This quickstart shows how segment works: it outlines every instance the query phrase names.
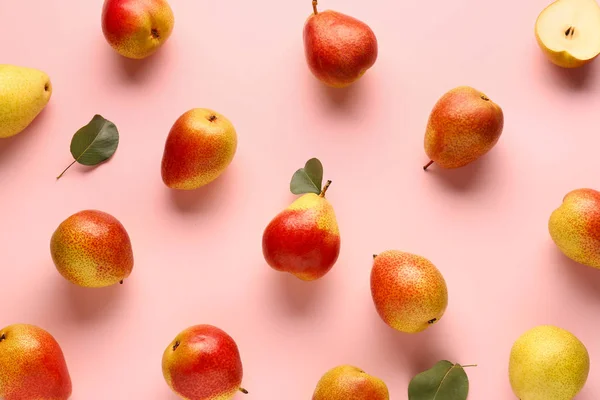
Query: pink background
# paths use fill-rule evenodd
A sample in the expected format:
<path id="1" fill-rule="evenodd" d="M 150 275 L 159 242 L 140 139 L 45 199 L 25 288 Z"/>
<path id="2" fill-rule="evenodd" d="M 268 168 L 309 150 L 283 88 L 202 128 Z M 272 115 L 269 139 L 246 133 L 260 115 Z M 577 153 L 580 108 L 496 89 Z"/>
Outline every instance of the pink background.
<path id="1" fill-rule="evenodd" d="M 600 271 L 570 263 L 555 247 L 547 231 L 547 220 L 567 192 L 578 187 L 598 187 L 598 111 L 600 107 L 600 63 L 569 72 L 549 65 L 535 43 L 533 24 L 548 0 L 483 2 L 479 0 L 427 1 L 322 0 L 320 10 L 335 9 L 362 19 L 372 27 L 379 39 L 380 57 L 361 82 L 347 90 L 327 90 L 307 71 L 300 34 L 311 9 L 310 0 L 212 1 L 170 0 L 177 19 L 173 35 L 161 52 L 141 63 L 120 58 L 105 42 L 100 29 L 101 1 L 4 0 L 0 7 L 2 62 L 39 68 L 49 73 L 55 90 L 49 106 L 25 133 L 0 142 L 0 256 L 0 326 L 20 322 L 35 323 L 51 332 L 63 347 L 73 380 L 75 400 L 175 400 L 161 375 L 161 352 L 180 330 L 202 322 L 225 328 L 238 342 L 243 359 L 248 399 L 309 399 L 320 376 L 329 368 L 349 362 L 387 381 L 393 399 L 406 399 L 409 379 L 441 359 L 480 366 L 468 370 L 472 399 L 513 399 L 506 371 L 511 344 L 524 331 L 539 324 L 555 324 L 574 332 L 586 345 L 593 361 L 589 379 L 578 400 L 598 399 L 600 391 L 600 318 Z M 337 212 L 342 238 L 341 256 L 335 268 L 320 282 L 306 283 L 268 268 L 261 253 L 261 235 L 268 221 L 295 198 L 288 190 L 291 174 L 313 155 L 321 159 L 332 185 L 327 195 Z M 135 255 L 134 273 L 125 285 L 99 290 L 80 289 L 62 279 L 52 264 L 48 243 L 56 226 L 71 214 L 90 207 L 107 211 L 121 220 L 131 236 Z M 390 330 L 376 315 L 368 287 L 372 254 L 392 248 L 421 254 L 432 260 L 445 275 L 449 288 L 449 307 L 440 324 L 415 337 Z M 480 89 L 504 108 L 506 128 L 497 146 L 486 157 L 460 170 L 424 172 L 423 132 L 432 105 L 445 91 L 463 83 Z M 193 107 L 211 107 L 230 118 L 239 134 L 239 149 L 231 166 L 218 181 L 193 193 L 174 193 L 162 184 L 159 165 L 166 136 L 176 118 Z M 96 168 L 74 166 L 59 182 L 54 178 L 70 161 L 70 137 L 97 112 L 116 123 L 122 138 L 114 159 Z"/>

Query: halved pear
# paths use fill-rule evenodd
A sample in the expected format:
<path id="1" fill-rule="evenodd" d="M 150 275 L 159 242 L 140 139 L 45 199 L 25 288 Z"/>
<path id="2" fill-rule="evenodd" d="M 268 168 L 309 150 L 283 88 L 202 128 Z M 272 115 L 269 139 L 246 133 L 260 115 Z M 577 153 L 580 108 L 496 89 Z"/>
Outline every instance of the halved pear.
<path id="1" fill-rule="evenodd" d="M 539 45 L 549 59 L 558 66 L 566 68 L 574 68 L 579 67 L 595 59 L 600 53 L 600 7 L 595 0 L 557 0 L 545 8 L 538 16 L 535 27 L 536 38 Z"/>

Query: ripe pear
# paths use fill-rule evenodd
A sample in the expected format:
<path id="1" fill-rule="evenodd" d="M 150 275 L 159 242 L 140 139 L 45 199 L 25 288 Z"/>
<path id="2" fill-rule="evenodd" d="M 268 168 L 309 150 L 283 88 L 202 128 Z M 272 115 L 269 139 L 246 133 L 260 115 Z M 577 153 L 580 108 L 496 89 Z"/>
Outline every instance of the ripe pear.
<path id="1" fill-rule="evenodd" d="M 551 237 L 560 250 L 569 258 L 584 265 L 600 268 L 600 192 L 592 189 L 584 188 L 571 191 L 565 196 L 562 203 L 550 216 L 548 227 Z"/>
<path id="2" fill-rule="evenodd" d="M 72 382 L 61 347 L 50 333 L 36 326 L 27 324 L 14 324 L 0 330 L 0 399 L 5 400 L 65 400 L 69 399 L 72 393 Z"/>
<path id="3" fill-rule="evenodd" d="M 367 24 L 355 18 L 336 11 L 328 10 L 318 13 L 317 6 L 317 1 L 313 1 L 313 14 L 309 16 L 304 26 L 303 37 L 306 58 L 309 68 L 315 77 L 328 86 L 339 88 L 347 87 L 362 77 L 375 63 L 378 55 L 378 43 L 375 34 Z"/>
<path id="4" fill-rule="evenodd" d="M 171 35 L 174 25 L 174 16 L 171 8 L 166 0 L 105 0 L 102 12 L 102 28 L 105 38 L 112 48 L 125 57 L 133 59 L 143 59 L 155 53 L 167 40 Z"/>
<path id="5" fill-rule="evenodd" d="M 237 133 L 231 122 L 224 116 L 210 109 L 197 108 L 188 111 L 178 118 L 172 127 L 167 138 L 163 154 L 161 171 L 163 181 L 168 188 L 183 190 L 192 190 L 208 184 L 218 178 L 231 163 L 237 150 Z"/>
<path id="6" fill-rule="evenodd" d="M 332 269 L 338 258 L 340 249 L 340 234 L 333 206 L 324 196 L 331 182 L 329 180 L 319 195 L 315 193 L 308 193 L 304 194 L 293 202 L 288 207 L 273 218 L 264 231 L 262 242 L 263 254 L 268 264 L 277 271 L 288 272 L 300 279 L 306 281 L 319 279 Z"/>
<path id="7" fill-rule="evenodd" d="M 341 365 L 330 370 L 324 374 L 318 383 L 311 400 L 389 400 L 389 392 L 385 383 L 380 379 L 371 375 L 356 367 L 349 365 Z"/>
<path id="8" fill-rule="evenodd" d="M 245 389 L 240 387 L 243 376 L 243 368 L 238 347 L 233 338 L 221 329 L 211 325 L 203 324 L 189 327 L 178 334 L 164 351 L 162 361 L 162 369 L 165 380 L 171 389 L 181 398 L 187 400 L 231 400 L 237 392 L 248 393 Z"/>
<path id="9" fill-rule="evenodd" d="M 97 210 L 84 210 L 70 216 L 60 224 L 53 234 L 50 243 L 51 255 L 57 269 L 64 278 L 82 287 L 106 287 L 123 281 L 132 271 L 134 262 L 131 242 L 128 234 L 124 227 L 113 215 Z"/>
<path id="10" fill-rule="evenodd" d="M 588 351 L 582 342 L 571 333 L 559 327 L 545 325 L 536 327 L 526 332 L 515 341 L 510 354 L 509 369 L 509 377 L 513 392 L 521 400 L 572 400 L 585 384 L 589 373 L 590 363 Z"/>
<path id="11" fill-rule="evenodd" d="M 6 138 L 11 137 L 25 130 L 46 106 L 51 98 L 52 92 L 52 87 L 50 79 L 46 73 L 36 69 L 26 67 L 4 64 L 0 64 L 0 138 Z"/>
<path id="12" fill-rule="evenodd" d="M 565 68 L 576 68 L 584 65 L 595 59 L 600 53 L 600 7 L 596 0 L 557 0 L 546 7 L 538 16 L 535 26 L 535 35 L 538 44 L 549 60 L 556 65 Z"/>
<path id="13" fill-rule="evenodd" d="M 426 130 L 424 143 L 425 151 L 431 161 L 423 168 L 425 169 L 435 162 L 443 168 L 457 168 L 462 167 L 476 160 L 491 150 L 498 141 L 503 130 L 504 120 L 502 109 L 485 94 L 471 87 L 461 86 L 447 92 L 438 100 L 430 114 Z"/>
<path id="14" fill-rule="evenodd" d="M 427 259 L 421 256 L 395 250 L 389 250 L 375 256 L 371 274 L 371 288 L 372 296 L 377 312 L 386 324 L 399 331 L 407 333 L 417 333 L 425 330 L 430 326 L 440 320 L 445 312 L 448 302 L 448 293 L 445 280 L 440 271 Z"/>

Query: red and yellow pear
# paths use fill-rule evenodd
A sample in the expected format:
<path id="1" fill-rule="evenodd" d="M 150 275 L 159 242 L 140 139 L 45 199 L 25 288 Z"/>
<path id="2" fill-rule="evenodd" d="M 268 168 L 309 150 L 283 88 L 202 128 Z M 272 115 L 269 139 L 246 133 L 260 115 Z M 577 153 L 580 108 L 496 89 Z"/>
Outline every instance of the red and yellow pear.
<path id="1" fill-rule="evenodd" d="M 167 40 L 171 35 L 174 25 L 174 17 L 173 12 L 167 0 L 105 0 L 103 7 L 101 20 L 103 33 L 107 41 L 115 51 L 125 57 L 133 59 L 143 59 L 155 53 Z"/>
<path id="2" fill-rule="evenodd" d="M 121 283 L 130 276 L 134 263 L 132 247 L 129 235 L 120 221 L 113 216 L 105 212 L 97 210 L 83 210 L 72 215 L 62 222 L 52 235 L 50 245 L 51 255 L 57 269 L 63 277 L 73 283 L 83 287 L 98 288 Z"/>
<path id="3" fill-rule="evenodd" d="M 290 273 L 302 280 L 307 281 L 319 279 L 329 272 L 338 259 L 340 248 L 340 235 L 336 217 L 333 206 L 325 197 L 326 192 L 332 181 L 328 181 L 322 189 L 322 164 L 316 159 L 311 159 L 306 164 L 305 168 L 296 171 L 290 185 L 292 193 L 302 195 L 272 219 L 264 231 L 262 242 L 263 254 L 268 264 L 275 270 Z"/>
<path id="4" fill-rule="evenodd" d="M 448 291 L 444 277 L 431 261 L 421 256 L 396 250 L 389 250 L 375 256 L 371 273 L 371 293 L 378 314 L 387 325 L 399 331 L 407 333 L 416 333 L 424 331 L 433 324 L 440 321 L 445 312 L 448 302 Z"/>
<path id="5" fill-rule="evenodd" d="M 238 347 L 233 338 L 220 328 L 206 324 L 190 326 L 178 334 L 164 351 L 162 361 L 162 369 L 164 378 L 171 389 L 181 398 L 187 400 L 231 400 L 238 392 L 249 393 L 241 386 L 243 375 L 243 368 Z"/>
<path id="6" fill-rule="evenodd" d="M 370 375 L 361 369 L 351 365 L 340 365 L 326 372 L 319 381 L 313 395 L 312 400 L 389 400 L 389 392 L 387 386 L 380 378 Z"/>
<path id="7" fill-rule="evenodd" d="M 564 198 L 562 203 L 550 216 L 548 227 L 551 238 L 564 255 L 578 263 L 600 269 L 600 192 L 589 188 L 581 188 L 569 192 Z"/>
<path id="8" fill-rule="evenodd" d="M 502 109 L 485 94 L 469 86 L 460 86 L 445 93 L 436 103 L 431 111 L 426 129 L 424 144 L 425 151 L 430 161 L 423 169 L 427 169 L 434 162 L 441 167 L 450 169 L 462 167 L 478 159 L 490 151 L 497 143 L 503 130 L 504 118 Z"/>
<path id="9" fill-rule="evenodd" d="M 72 393 L 72 383 L 62 349 L 53 336 L 43 329 L 33 325 L 25 324 L 14 324 L 0 330 L 0 399 L 5 400 L 65 400 L 69 399 Z"/>
<path id="10" fill-rule="evenodd" d="M 172 189 L 185 190 L 192 190 L 207 185 L 219 177 L 231 163 L 237 150 L 237 134 L 233 124 L 224 116 L 211 109 L 197 108 L 188 111 L 178 118 L 172 127 L 167 137 L 163 154 L 161 169 L 162 179 L 166 186 Z"/>
<path id="11" fill-rule="evenodd" d="M 304 26 L 303 37 L 306 60 L 310 70 L 317 79 L 329 86 L 339 88 L 347 87 L 361 78 L 375 63 L 378 55 L 378 43 L 375 34 L 367 24 L 355 18 L 336 11 L 328 10 L 318 13 L 316 0 L 313 3 L 313 14 L 309 16 Z"/>

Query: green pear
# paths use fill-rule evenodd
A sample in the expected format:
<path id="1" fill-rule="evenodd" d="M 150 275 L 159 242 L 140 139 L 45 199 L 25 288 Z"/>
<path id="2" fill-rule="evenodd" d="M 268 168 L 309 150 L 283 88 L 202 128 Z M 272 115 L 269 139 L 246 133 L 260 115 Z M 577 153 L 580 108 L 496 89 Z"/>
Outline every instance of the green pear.
<path id="1" fill-rule="evenodd" d="M 0 64 L 0 138 L 7 138 L 15 135 L 21 132 L 28 127 L 49 102 L 52 92 L 52 87 L 49 76 L 45 73 L 39 70 L 31 68 L 5 64 Z"/>
<path id="2" fill-rule="evenodd" d="M 588 351 L 582 342 L 570 332 L 554 326 L 544 325 L 529 330 L 516 340 L 510 353 L 509 370 L 509 378 L 514 394 L 521 400 L 571 400 L 579 393 L 585 384 L 589 374 L 590 362 Z"/>

